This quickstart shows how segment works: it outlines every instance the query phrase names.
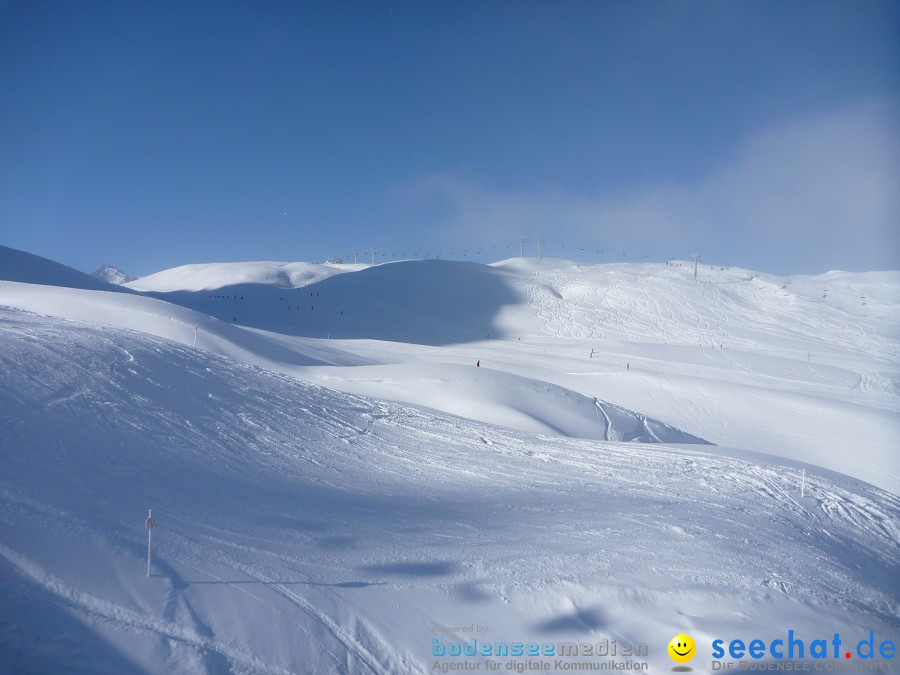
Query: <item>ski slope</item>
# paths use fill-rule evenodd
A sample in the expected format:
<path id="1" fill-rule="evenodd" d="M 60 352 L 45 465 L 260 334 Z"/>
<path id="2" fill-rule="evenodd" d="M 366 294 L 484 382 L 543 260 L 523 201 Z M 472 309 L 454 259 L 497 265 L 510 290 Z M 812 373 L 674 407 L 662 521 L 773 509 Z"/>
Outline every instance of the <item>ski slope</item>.
<path id="1" fill-rule="evenodd" d="M 635 412 L 553 385 L 509 373 L 444 364 L 384 365 L 324 341 L 302 338 L 285 339 L 265 331 L 250 331 L 203 314 L 153 298 L 134 295 L 113 296 L 60 287 L 0 282 L 0 303 L 33 312 L 139 331 L 280 372 L 322 382 L 338 389 L 428 407 L 486 422 L 539 433 L 600 439 L 653 442 L 702 443 L 706 441 Z M 311 371 L 305 366 L 324 366 Z"/>
<path id="2" fill-rule="evenodd" d="M 2 428 L 0 542 L 0 657 L 4 669 L 175 672 L 430 672 L 432 627 L 479 621 L 496 641 L 612 636 L 657 647 L 682 629 L 699 640 L 773 622 L 819 634 L 873 629 L 887 635 L 898 628 L 898 499 L 848 477 L 807 475 L 806 498 L 800 498 L 799 469 L 773 461 L 746 461 L 703 449 L 560 439 L 523 433 L 311 386 L 286 376 L 131 331 L 4 310 L 0 319 Z M 142 519 L 149 504 L 156 513 L 154 575 L 143 577 Z M 652 648 L 649 659 L 658 673 L 669 670 L 664 651 Z"/>
<path id="3" fill-rule="evenodd" d="M 413 261 L 387 264 L 297 287 L 262 283 L 225 286 L 212 293 L 177 290 L 153 295 L 265 335 L 288 349 L 308 350 L 310 337 L 359 358 L 355 365 L 386 365 L 376 375 L 356 368 L 323 370 L 275 368 L 340 390 L 421 405 L 515 428 L 591 438 L 606 437 L 596 428 L 586 433 L 592 415 L 582 414 L 574 425 L 554 414 L 559 426 L 506 404 L 493 415 L 492 408 L 516 385 L 482 375 L 473 381 L 465 367 L 458 377 L 430 376 L 427 369 L 474 365 L 479 360 L 489 371 L 528 378 L 538 387 L 559 386 L 571 395 L 604 401 L 714 444 L 787 457 L 857 477 L 897 493 L 900 489 L 900 470 L 897 463 L 899 352 L 898 272 L 832 273 L 817 276 L 778 277 L 740 269 L 701 266 L 696 283 L 688 263 L 589 265 L 557 260 L 512 259 L 489 266 L 447 261 Z M 549 395 L 535 405 L 553 409 L 557 397 Z"/>
<path id="4" fill-rule="evenodd" d="M 697 283 L 688 264 L 582 265 L 566 261 L 512 259 L 492 265 L 423 261 L 331 270 L 305 263 L 252 263 L 188 266 L 135 281 L 126 292 L 36 256 L 0 248 L 0 400 L 0 672 L 433 672 L 432 639 L 464 640 L 437 627 L 479 623 L 492 641 L 616 640 L 648 644 L 651 672 L 670 672 L 664 646 L 675 633 L 686 632 L 707 649 L 712 639 L 790 627 L 807 635 L 896 635 L 900 624 L 900 469 L 897 455 L 899 274 L 891 271 L 787 278 L 701 265 Z M 146 508 L 156 513 L 154 575 L 144 577 Z"/>

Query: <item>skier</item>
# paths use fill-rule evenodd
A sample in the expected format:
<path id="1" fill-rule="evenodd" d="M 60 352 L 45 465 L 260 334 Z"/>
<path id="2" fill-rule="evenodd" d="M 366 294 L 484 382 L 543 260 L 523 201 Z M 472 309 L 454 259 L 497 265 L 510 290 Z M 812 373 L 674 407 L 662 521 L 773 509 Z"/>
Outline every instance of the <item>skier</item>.
<path id="1" fill-rule="evenodd" d="M 480 369 L 480 361 L 479 359 L 476 363 L 476 367 L 479 367 Z"/>

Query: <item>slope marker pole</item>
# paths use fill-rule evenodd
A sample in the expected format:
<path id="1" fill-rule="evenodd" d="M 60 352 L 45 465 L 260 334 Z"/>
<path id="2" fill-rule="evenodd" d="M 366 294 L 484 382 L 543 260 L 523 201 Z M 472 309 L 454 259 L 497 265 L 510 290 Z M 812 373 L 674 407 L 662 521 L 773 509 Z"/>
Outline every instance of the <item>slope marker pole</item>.
<path id="1" fill-rule="evenodd" d="M 152 513 L 152 509 L 150 509 L 148 517 L 145 522 L 148 533 L 147 567 L 147 571 L 146 575 L 148 578 L 151 574 L 151 553 L 152 533 L 152 529 L 155 524 L 155 519 Z"/>

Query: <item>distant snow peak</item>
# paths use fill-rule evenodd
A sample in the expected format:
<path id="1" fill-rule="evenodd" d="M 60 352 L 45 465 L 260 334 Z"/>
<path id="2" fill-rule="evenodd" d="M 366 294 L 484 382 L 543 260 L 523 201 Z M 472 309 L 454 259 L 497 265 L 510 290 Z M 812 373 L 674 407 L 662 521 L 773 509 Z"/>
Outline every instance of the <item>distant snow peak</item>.
<path id="1" fill-rule="evenodd" d="M 137 278 L 127 274 L 119 269 L 111 265 L 105 264 L 90 274 L 91 276 L 101 280 L 112 284 L 121 285 L 135 280 Z"/>

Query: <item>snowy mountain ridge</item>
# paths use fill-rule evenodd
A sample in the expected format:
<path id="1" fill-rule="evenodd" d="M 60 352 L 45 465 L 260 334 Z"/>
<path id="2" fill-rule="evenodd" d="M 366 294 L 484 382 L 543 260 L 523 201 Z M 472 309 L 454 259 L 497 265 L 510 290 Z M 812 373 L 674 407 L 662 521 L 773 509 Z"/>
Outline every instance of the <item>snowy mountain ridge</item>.
<path id="1" fill-rule="evenodd" d="M 105 264 L 92 272 L 91 276 L 112 284 L 123 285 L 137 278 L 129 275 L 117 268 L 108 264 Z"/>
<path id="2" fill-rule="evenodd" d="M 261 261 L 253 262 L 191 264 L 165 270 L 137 279 L 130 279 L 128 286 L 136 290 L 165 292 L 178 291 L 208 291 L 241 284 L 257 284 L 270 285 L 282 288 L 304 286 L 343 272 L 355 271 L 369 267 L 363 264 L 286 262 Z"/>
<path id="3" fill-rule="evenodd" d="M 782 277 L 709 267 L 698 274 L 677 265 L 597 265 L 517 259 L 492 264 L 416 261 L 323 274 L 279 281 L 277 264 L 248 263 L 232 278 L 227 267 L 208 266 L 200 276 L 224 285 L 191 290 L 199 279 L 170 277 L 167 291 L 103 292 L 49 261 L 5 248 L 0 268 L 0 320 L 0 671 L 432 673 L 434 627 L 475 624 L 489 627 L 490 642 L 620 641 L 649 644 L 649 672 L 670 672 L 665 645 L 677 632 L 689 632 L 699 645 L 694 670 L 710 671 L 710 642 L 724 636 L 842 635 L 853 641 L 900 630 L 900 471 L 898 467 L 898 272 Z M 146 509 L 157 515 L 151 577 L 146 577 Z M 466 636 L 440 635 L 449 645 Z"/>

